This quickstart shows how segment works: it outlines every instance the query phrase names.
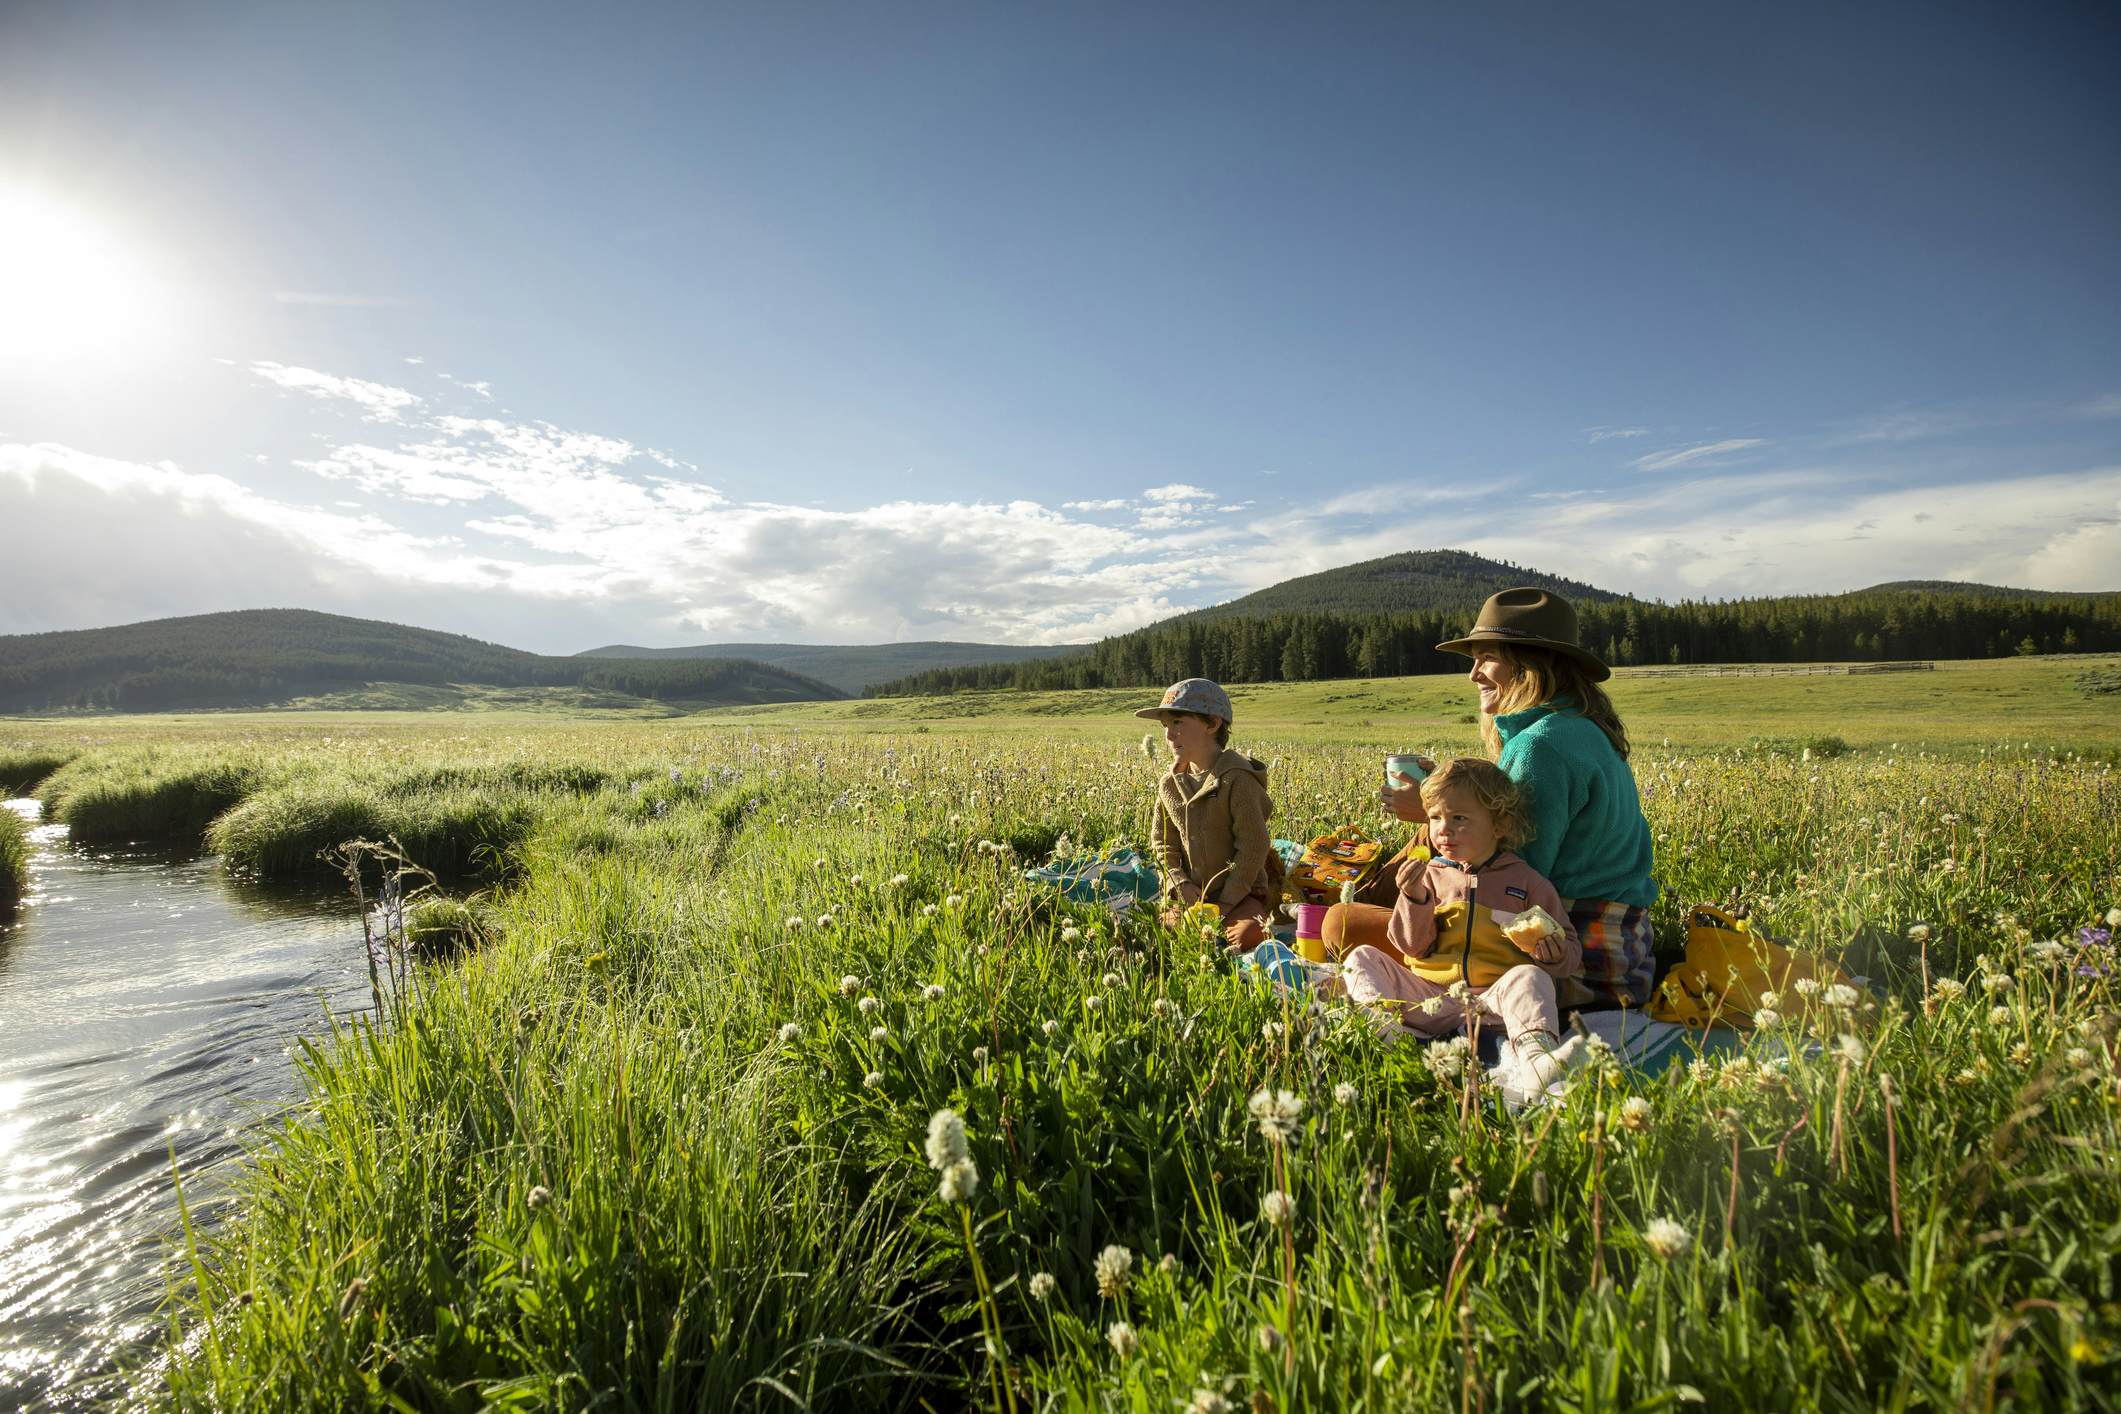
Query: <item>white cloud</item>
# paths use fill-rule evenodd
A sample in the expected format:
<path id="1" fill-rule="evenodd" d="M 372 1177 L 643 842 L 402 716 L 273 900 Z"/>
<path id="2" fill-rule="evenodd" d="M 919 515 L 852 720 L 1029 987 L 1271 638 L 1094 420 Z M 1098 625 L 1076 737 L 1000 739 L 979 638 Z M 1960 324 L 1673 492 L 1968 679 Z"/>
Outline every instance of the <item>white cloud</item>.
<path id="1" fill-rule="evenodd" d="M 475 381 L 459 379 L 445 371 L 437 375 L 441 380 L 474 393 L 484 399 L 490 400 L 492 396 L 491 390 L 492 386 L 491 381 L 479 380 Z"/>
<path id="2" fill-rule="evenodd" d="M 424 399 L 403 388 L 266 361 L 251 363 L 251 370 L 265 380 L 283 388 L 304 393 L 315 398 L 350 402 L 361 408 L 367 421 L 399 422 L 404 412 L 423 406 Z"/>
<path id="3" fill-rule="evenodd" d="M 1650 429 L 1641 427 L 1620 427 L 1600 426 L 1585 429 L 1590 443 L 1594 444 L 1613 439 L 1630 439 L 1649 435 Z"/>
<path id="4" fill-rule="evenodd" d="M 1667 470 L 1731 454 L 1767 444 L 1766 439 L 1728 439 L 1720 441 L 1670 449 L 1642 457 L 1632 463 L 1636 468 L 1646 471 L 1658 471 Z"/>
<path id="5" fill-rule="evenodd" d="M 1211 502 L 1217 499 L 1215 495 L 1203 488 L 1182 483 L 1175 483 L 1148 489 L 1143 492 L 1143 499 L 1153 503 L 1182 503 Z"/>
<path id="6" fill-rule="evenodd" d="M 1063 503 L 1063 509 L 1092 513 L 1117 511 L 1130 508 L 1135 503 L 1124 497 L 1098 500 L 1077 500 Z"/>
<path id="7" fill-rule="evenodd" d="M 2121 418 L 2121 391 L 2090 399 L 2078 405 L 2074 410 L 2077 416 L 2094 419 Z"/>

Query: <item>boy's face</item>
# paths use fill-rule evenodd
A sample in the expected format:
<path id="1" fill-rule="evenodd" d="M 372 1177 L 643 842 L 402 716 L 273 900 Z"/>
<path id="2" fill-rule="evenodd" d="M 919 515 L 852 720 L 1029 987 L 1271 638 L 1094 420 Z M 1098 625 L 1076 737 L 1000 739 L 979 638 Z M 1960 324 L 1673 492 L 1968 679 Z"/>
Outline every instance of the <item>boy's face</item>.
<path id="1" fill-rule="evenodd" d="M 1432 848 L 1445 857 L 1460 863 L 1480 864 L 1494 854 L 1498 844 L 1496 827 L 1492 816 L 1463 786 L 1450 786 L 1441 791 L 1426 805 L 1429 836 Z"/>
<path id="2" fill-rule="evenodd" d="M 1219 720 L 1181 712 L 1168 712 L 1163 714 L 1165 740 L 1175 759 L 1203 763 L 1212 760 L 1218 753 L 1215 737 L 1220 724 Z"/>

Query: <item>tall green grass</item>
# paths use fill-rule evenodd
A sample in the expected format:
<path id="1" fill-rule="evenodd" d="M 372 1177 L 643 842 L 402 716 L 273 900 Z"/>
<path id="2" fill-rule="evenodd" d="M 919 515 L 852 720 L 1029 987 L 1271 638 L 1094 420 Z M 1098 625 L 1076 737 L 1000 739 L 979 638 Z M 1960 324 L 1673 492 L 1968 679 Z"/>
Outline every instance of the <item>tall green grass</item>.
<path id="1" fill-rule="evenodd" d="M 13 798 L 27 795 L 49 776 L 68 763 L 78 753 L 73 751 L 29 748 L 0 748 L 0 797 Z"/>
<path id="2" fill-rule="evenodd" d="M 76 757 L 42 781 L 37 790 L 48 817 L 65 823 L 74 842 L 93 845 L 139 841 L 195 842 L 214 818 L 257 788 L 265 769 L 254 753 L 153 746 L 111 752 L 91 752 Z"/>
<path id="3" fill-rule="evenodd" d="M 352 1024 L 306 1056 L 311 1108 L 262 1140 L 242 1182 L 243 1220 L 202 1245 L 173 1348 L 168 1398 L 182 1407 L 717 1407 L 940 1408 L 992 1402 L 1000 1375 L 1026 1407 L 1604 1407 L 1825 1408 L 2101 1407 L 2115 1394 L 2121 1147 L 2111 950 L 2077 938 L 2121 898 L 2121 818 L 2112 768 L 2039 753 L 1972 763 L 1858 752 L 1828 761 L 1761 752 L 1639 759 L 1673 923 L 1681 900 L 1742 892 L 1771 929 L 1847 957 L 1878 989 L 1848 1009 L 1790 996 L 1786 1031 L 1646 1084 L 1593 1072 L 1558 1107 L 1513 1119 L 1354 1015 L 1310 1012 L 1242 980 L 1198 941 L 1034 895 L 997 841 L 1138 839 L 1154 763 L 1116 744 L 644 734 L 619 739 L 614 784 L 584 793 L 537 791 L 514 882 L 496 898 L 497 943 L 422 978 L 401 1020 Z M 1295 836 L 1359 814 L 1375 769 L 1369 755 L 1290 740 L 1245 743 L 1276 761 L 1277 831 Z M 990 1368 L 966 1239 L 919 1151 L 930 1114 L 947 1105 L 965 1116 L 982 1180 L 968 1210 L 1001 1323 L 1002 1370 Z M 1246 1112 L 1262 1087 L 1303 1098 L 1298 1137 L 1277 1152 Z M 1098 1254 L 1115 1244 L 1134 1254 L 1125 1288 L 1099 1294 Z M 1269 1223 L 1263 1197 L 1290 1194 L 1293 1222 Z"/>
<path id="4" fill-rule="evenodd" d="M 14 913 L 29 886 L 29 853 L 28 827 L 22 818 L 10 810 L 0 810 L 0 917 L 8 917 Z"/>
<path id="5" fill-rule="evenodd" d="M 268 878 L 293 877 L 336 869 L 327 856 L 334 846 L 353 839 L 396 840 L 409 857 L 441 880 L 505 873 L 511 853 L 531 828 L 536 810 L 522 794 L 458 787 L 424 795 L 392 791 L 354 777 L 303 778 L 265 788 L 218 816 L 206 833 L 207 848 L 224 856 L 229 865 Z"/>

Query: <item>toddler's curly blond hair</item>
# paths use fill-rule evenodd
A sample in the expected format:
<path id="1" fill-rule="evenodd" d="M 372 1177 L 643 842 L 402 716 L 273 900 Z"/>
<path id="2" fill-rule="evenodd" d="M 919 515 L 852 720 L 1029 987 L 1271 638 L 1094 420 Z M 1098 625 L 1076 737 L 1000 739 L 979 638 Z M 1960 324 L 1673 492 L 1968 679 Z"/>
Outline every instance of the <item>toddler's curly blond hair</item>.
<path id="1" fill-rule="evenodd" d="M 1493 819 L 1500 848 L 1514 849 L 1533 838 L 1535 829 L 1525 794 L 1495 763 L 1481 757 L 1459 757 L 1441 763 L 1419 786 L 1424 805 L 1432 809 L 1445 792 L 1455 787 L 1464 789 Z"/>

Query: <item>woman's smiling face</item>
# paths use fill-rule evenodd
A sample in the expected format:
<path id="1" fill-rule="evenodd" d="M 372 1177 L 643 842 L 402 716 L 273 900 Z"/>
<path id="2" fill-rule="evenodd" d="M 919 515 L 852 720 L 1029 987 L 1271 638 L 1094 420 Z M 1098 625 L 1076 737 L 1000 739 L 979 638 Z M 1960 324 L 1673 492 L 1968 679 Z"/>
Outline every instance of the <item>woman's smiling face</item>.
<path id="1" fill-rule="evenodd" d="M 1518 676 L 1518 670 L 1490 650 L 1480 650 L 1475 653 L 1473 666 L 1469 673 L 1469 680 L 1478 688 L 1480 712 L 1491 716 L 1495 714 L 1503 693 Z"/>

